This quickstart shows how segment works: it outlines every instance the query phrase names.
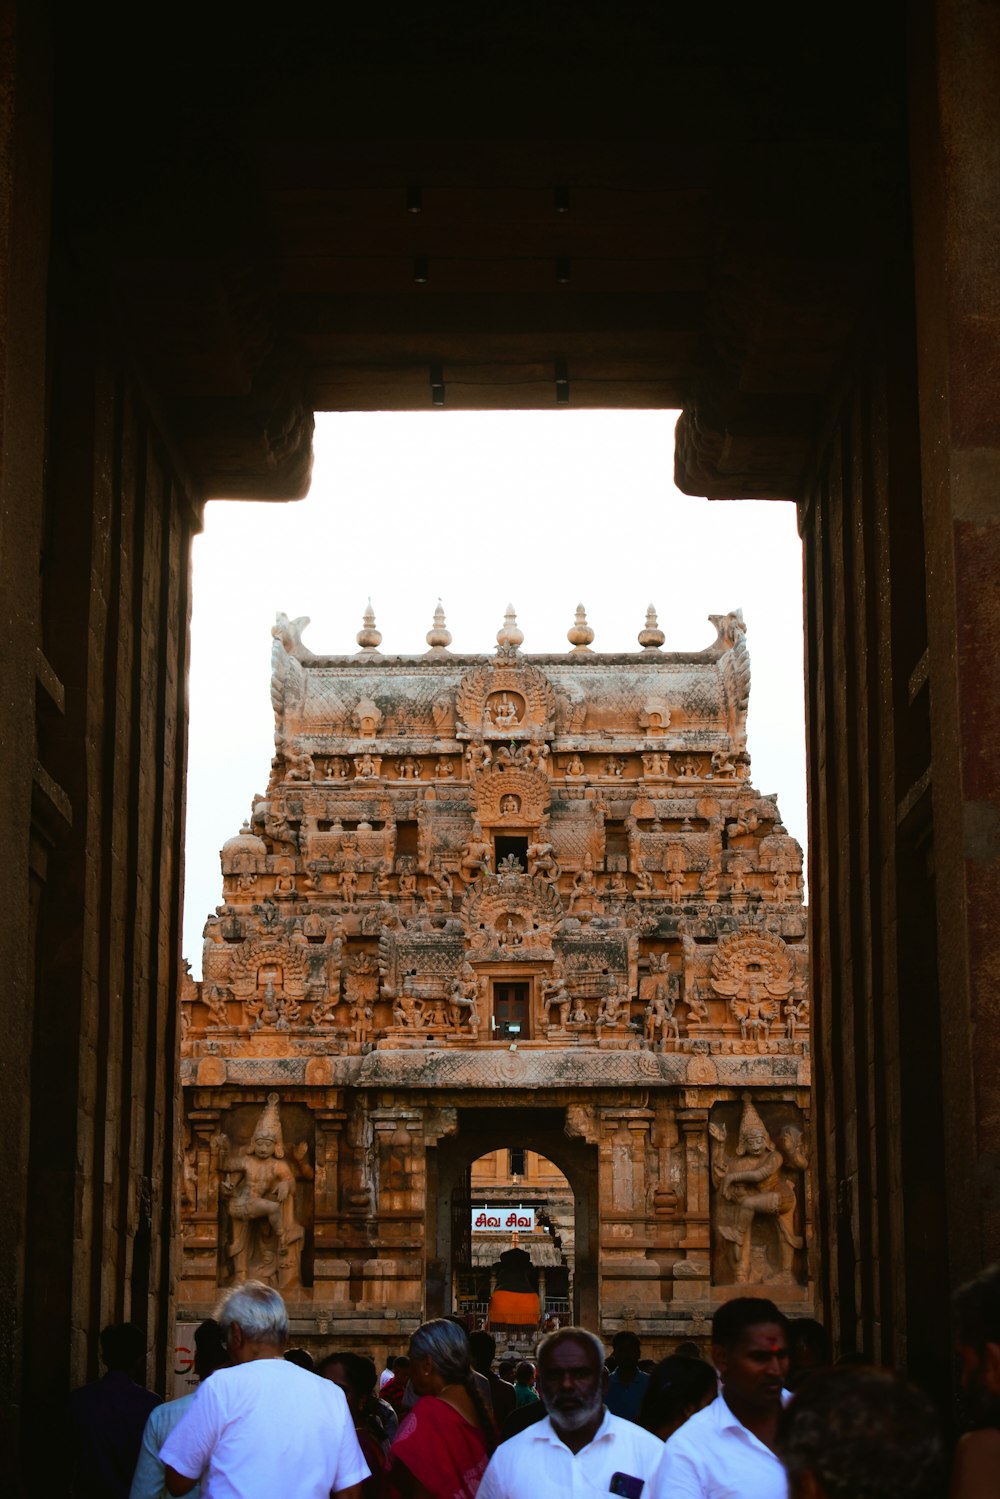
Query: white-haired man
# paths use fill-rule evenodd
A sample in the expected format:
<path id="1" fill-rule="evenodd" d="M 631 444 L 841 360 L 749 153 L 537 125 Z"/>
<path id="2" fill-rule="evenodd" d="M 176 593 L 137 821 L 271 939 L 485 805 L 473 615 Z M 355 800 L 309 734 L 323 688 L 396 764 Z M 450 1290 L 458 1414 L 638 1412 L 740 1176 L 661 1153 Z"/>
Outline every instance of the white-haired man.
<path id="1" fill-rule="evenodd" d="M 369 1476 L 342 1390 L 282 1358 L 288 1332 L 287 1312 L 278 1291 L 252 1280 L 229 1292 L 216 1312 L 234 1367 L 221 1370 L 198 1389 L 192 1408 L 172 1432 L 161 1451 L 167 1490 L 173 1496 L 187 1495 L 200 1479 L 203 1499 L 268 1499 L 285 1494 L 307 1499 L 360 1499 L 362 1481 Z"/>
<path id="2" fill-rule="evenodd" d="M 572 1494 L 609 1493 L 623 1499 L 647 1499 L 649 1485 L 663 1452 L 663 1442 L 644 1429 L 605 1410 L 605 1385 L 604 1346 L 597 1337 L 581 1328 L 569 1327 L 552 1332 L 537 1347 L 537 1384 L 548 1413 L 546 1417 L 498 1446 L 483 1476 L 477 1499 L 537 1499 L 538 1493 Z"/>

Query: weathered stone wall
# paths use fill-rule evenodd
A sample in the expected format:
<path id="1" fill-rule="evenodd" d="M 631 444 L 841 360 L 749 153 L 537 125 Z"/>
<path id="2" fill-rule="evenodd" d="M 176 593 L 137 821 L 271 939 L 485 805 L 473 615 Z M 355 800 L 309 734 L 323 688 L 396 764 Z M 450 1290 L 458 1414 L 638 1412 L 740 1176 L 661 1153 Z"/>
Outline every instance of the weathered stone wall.
<path id="1" fill-rule="evenodd" d="M 31 1052 L 31 1136 L 27 1175 L 25 1317 L 33 1332 L 25 1348 L 25 1388 L 38 1409 L 51 1409 L 60 1392 L 98 1373 L 97 1332 L 106 1322 L 129 1317 L 148 1330 L 150 1380 L 164 1389 L 172 1312 L 171 1246 L 174 1205 L 176 1034 L 186 729 L 185 701 L 190 542 L 198 518 L 163 435 L 138 386 L 88 313 L 81 315 L 66 286 L 52 352 L 40 649 L 46 692 L 36 748 L 52 803 L 64 815 L 39 874 L 34 1025 Z"/>

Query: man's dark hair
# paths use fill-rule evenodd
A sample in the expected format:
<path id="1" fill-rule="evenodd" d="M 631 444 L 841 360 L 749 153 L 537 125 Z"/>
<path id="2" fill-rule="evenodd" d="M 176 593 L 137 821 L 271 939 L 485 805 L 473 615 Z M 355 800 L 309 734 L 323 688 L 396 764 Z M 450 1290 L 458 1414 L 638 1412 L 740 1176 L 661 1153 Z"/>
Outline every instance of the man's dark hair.
<path id="1" fill-rule="evenodd" d="M 404 1373 L 409 1371 L 410 1365 L 410 1358 L 406 1355 L 400 1355 L 395 1358 L 392 1365 L 394 1374 Z"/>
<path id="2" fill-rule="evenodd" d="M 500 1360 L 498 1367 L 499 1376 L 509 1382 L 513 1382 L 513 1377 L 517 1366 L 518 1360 L 513 1357 L 507 1356 Z"/>
<path id="3" fill-rule="evenodd" d="M 221 1328 L 215 1320 L 210 1318 L 202 1322 L 196 1329 L 194 1334 L 195 1352 L 194 1368 L 200 1379 L 205 1379 L 218 1369 L 225 1367 L 229 1361 L 229 1354 Z"/>
<path id="4" fill-rule="evenodd" d="M 615 1334 L 612 1341 L 612 1350 L 619 1359 L 626 1348 L 634 1353 L 637 1360 L 642 1349 L 639 1337 L 633 1332 L 629 1330 L 624 1330 Z"/>
<path id="5" fill-rule="evenodd" d="M 688 1358 L 701 1359 L 703 1356 L 700 1346 L 693 1340 L 684 1340 L 678 1344 L 674 1350 L 674 1355 Z"/>
<path id="6" fill-rule="evenodd" d="M 100 1333 L 101 1358 L 110 1371 L 131 1373 L 146 1353 L 146 1337 L 142 1329 L 132 1322 L 107 1325 Z"/>
<path id="7" fill-rule="evenodd" d="M 982 1271 L 979 1275 L 956 1290 L 953 1297 L 953 1305 L 958 1341 L 975 1349 L 981 1354 L 988 1343 L 1000 1343 L 1000 1264 L 993 1264 Z"/>
<path id="8" fill-rule="evenodd" d="M 524 1360 L 518 1363 L 515 1373 L 515 1380 L 518 1385 L 530 1387 L 533 1386 L 535 1377 L 535 1367 L 530 1361 Z"/>
<path id="9" fill-rule="evenodd" d="M 473 1365 L 481 1371 L 490 1369 L 496 1352 L 496 1346 L 495 1339 L 487 1332 L 483 1330 L 478 1330 L 470 1334 L 469 1338 Z"/>
<path id="10" fill-rule="evenodd" d="M 316 1372 L 314 1359 L 306 1349 L 299 1347 L 290 1347 L 284 1351 L 283 1359 L 299 1367 L 308 1372 Z"/>
<path id="11" fill-rule="evenodd" d="M 811 1318 L 795 1318 L 788 1323 L 790 1362 L 788 1388 L 793 1388 L 814 1370 L 830 1367 L 833 1362 L 832 1341 L 828 1331 L 818 1320 Z"/>
<path id="12" fill-rule="evenodd" d="M 797 1499 L 802 1475 L 809 1472 L 827 1499 L 935 1499 L 944 1491 L 944 1463 L 936 1413 L 928 1397 L 913 1385 L 886 1370 L 844 1367 L 817 1371 L 808 1377 L 781 1416 L 776 1447 L 788 1473 L 790 1496 Z"/>
<path id="13" fill-rule="evenodd" d="M 714 1396 L 716 1389 L 716 1372 L 705 1360 L 674 1354 L 661 1361 L 653 1370 L 644 1393 L 637 1424 L 657 1435 L 660 1428 L 678 1420 L 691 1408 L 696 1410 L 711 1392 Z"/>
<path id="14" fill-rule="evenodd" d="M 739 1297 L 725 1303 L 715 1311 L 712 1321 L 712 1343 L 725 1348 L 732 1348 L 748 1329 L 765 1323 L 778 1325 L 787 1335 L 788 1325 L 787 1320 L 774 1303 L 768 1299 L 753 1297 Z"/>
<path id="15" fill-rule="evenodd" d="M 346 1380 L 361 1402 L 365 1401 L 373 1392 L 377 1378 L 376 1366 L 371 1359 L 351 1351 L 330 1353 L 324 1357 L 317 1366 L 316 1373 L 321 1374 L 334 1364 L 339 1364 L 343 1369 Z"/>

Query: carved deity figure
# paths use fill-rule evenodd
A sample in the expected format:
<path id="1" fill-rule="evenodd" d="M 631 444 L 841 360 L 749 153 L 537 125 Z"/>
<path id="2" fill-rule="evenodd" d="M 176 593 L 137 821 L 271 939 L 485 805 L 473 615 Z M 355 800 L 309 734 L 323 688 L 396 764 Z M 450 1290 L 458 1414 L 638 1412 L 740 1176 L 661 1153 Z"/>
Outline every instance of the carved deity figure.
<path id="1" fill-rule="evenodd" d="M 354 757 L 355 775 L 357 779 L 376 779 L 380 774 L 381 758 L 367 753 Z"/>
<path id="2" fill-rule="evenodd" d="M 565 985 L 562 973 L 554 970 L 552 977 L 542 985 L 542 1001 L 549 1019 L 548 1034 L 561 1034 L 567 1031 L 570 1016 L 571 996 Z M 551 1012 L 554 1007 L 558 1010 L 558 1019 L 556 1025 L 552 1025 Z"/>
<path id="3" fill-rule="evenodd" d="M 663 984 L 657 984 L 653 996 L 645 1011 L 644 1026 L 645 1039 L 651 1047 L 655 1047 L 659 1039 L 661 1050 L 668 1036 L 672 1036 L 675 1041 L 679 1040 L 679 1025 L 675 1014 L 676 1000 Z"/>
<path id="4" fill-rule="evenodd" d="M 700 876 L 699 883 L 702 894 L 709 900 L 717 899 L 720 874 L 719 868 L 715 860 L 710 860 Z"/>
<path id="5" fill-rule="evenodd" d="M 578 754 L 574 754 L 566 764 L 564 773 L 568 777 L 578 777 L 584 775 L 585 771 L 584 763 Z"/>
<path id="6" fill-rule="evenodd" d="M 298 749 L 293 745 L 286 743 L 284 748 L 285 776 L 285 781 L 311 781 L 314 773 L 314 764 L 311 754 L 303 749 Z"/>
<path id="7" fill-rule="evenodd" d="M 591 1016 L 582 998 L 578 997 L 573 1004 L 569 1018 L 569 1026 L 574 1027 L 582 1027 L 591 1024 Z"/>
<path id="8" fill-rule="evenodd" d="M 501 798 L 500 805 L 500 811 L 503 816 L 513 815 L 520 812 L 520 798 L 513 794 L 507 794 Z"/>
<path id="9" fill-rule="evenodd" d="M 669 752 L 650 752 L 642 754 L 642 759 L 645 777 L 658 778 L 667 777 L 670 773 L 670 761 L 671 757 Z"/>
<path id="10" fill-rule="evenodd" d="M 623 775 L 626 767 L 626 762 L 622 757 L 613 755 L 606 758 L 605 774 L 610 777 L 620 778 Z"/>
<path id="11" fill-rule="evenodd" d="M 351 1031 L 355 1042 L 360 1045 L 364 1043 L 373 1018 L 373 1008 L 361 998 L 351 1004 L 349 1012 Z"/>
<path id="12" fill-rule="evenodd" d="M 682 897 L 688 861 L 686 852 L 683 846 L 675 843 L 669 846 L 664 857 L 664 872 L 666 876 L 666 886 L 668 897 L 673 904 L 679 904 Z"/>
<path id="13" fill-rule="evenodd" d="M 470 775 L 487 769 L 492 765 L 493 755 L 489 745 L 482 743 L 477 744 L 473 743 L 466 750 L 465 759 Z"/>
<path id="14" fill-rule="evenodd" d="M 221 1175 L 220 1192 L 226 1204 L 229 1236 L 226 1247 L 234 1284 L 252 1278 L 283 1289 L 300 1285 L 300 1265 L 304 1228 L 295 1218 L 294 1188 L 296 1176 L 285 1160 L 278 1093 L 269 1093 L 246 1153 L 233 1153 L 228 1137 L 221 1132 L 212 1142 L 216 1168 Z"/>
<path id="15" fill-rule="evenodd" d="M 511 727 L 519 722 L 520 715 L 516 702 L 504 691 L 492 706 L 492 722 L 497 727 Z"/>
<path id="16" fill-rule="evenodd" d="M 392 1012 L 394 1025 L 409 1028 L 418 1028 L 423 1026 L 424 1018 L 420 1001 L 414 996 L 404 990 L 394 999 Z"/>
<path id="17" fill-rule="evenodd" d="M 637 869 L 635 891 L 638 894 L 649 894 L 653 893 L 654 887 L 654 882 L 653 877 L 649 870 L 643 864 Z"/>
<path id="18" fill-rule="evenodd" d="M 463 878 L 470 883 L 485 873 L 491 873 L 492 847 L 484 838 L 481 824 L 474 822 L 471 839 L 466 843 L 460 863 L 460 868 Z"/>
<path id="19" fill-rule="evenodd" d="M 742 1039 L 758 1040 L 761 1036 L 767 1041 L 771 1024 L 777 1020 L 779 1015 L 779 1004 L 763 993 L 758 985 L 751 983 L 747 995 L 743 997 L 737 996 L 730 1000 L 730 1008 L 739 1022 Z"/>
<path id="20" fill-rule="evenodd" d="M 553 844 L 545 839 L 544 832 L 540 828 L 538 841 L 529 844 L 527 851 L 529 871 L 533 876 L 538 876 L 550 883 L 557 881 L 561 872 L 555 857 Z"/>
<path id="21" fill-rule="evenodd" d="M 736 767 L 729 752 L 717 750 L 712 753 L 711 760 L 711 777 L 732 778 L 736 776 Z"/>
<path id="22" fill-rule="evenodd" d="M 466 1024 L 473 1033 L 479 1031 L 480 1017 L 478 1006 L 479 990 L 478 982 L 474 971 L 469 963 L 464 963 L 460 974 L 453 979 L 449 991 L 448 1002 L 450 1023 L 456 1027 Z"/>
<path id="23" fill-rule="evenodd" d="M 795 1041 L 799 1025 L 808 1028 L 810 1004 L 806 996 L 797 1001 L 791 996 L 783 1008 L 786 1024 L 786 1036 L 791 1041 Z"/>
<path id="24" fill-rule="evenodd" d="M 453 757 L 443 755 L 439 756 L 435 764 L 435 776 L 439 778 L 453 778 L 455 773 L 454 762 Z"/>
<path id="25" fill-rule="evenodd" d="M 331 779 L 348 779 L 350 772 L 350 766 L 348 760 L 341 756 L 333 756 L 329 762 L 329 773 Z"/>
<path id="26" fill-rule="evenodd" d="M 601 1000 L 596 1022 L 598 1033 L 604 1028 L 616 1029 L 622 1027 L 627 1021 L 628 1000 L 620 993 L 617 982 L 612 980 L 607 991 Z"/>
<path id="27" fill-rule="evenodd" d="M 417 761 L 411 756 L 407 756 L 399 763 L 397 773 L 398 779 L 415 779 L 419 778 L 420 769 Z"/>
<path id="28" fill-rule="evenodd" d="M 752 1278 L 752 1230 L 756 1218 L 772 1221 L 776 1226 L 779 1270 L 770 1280 L 786 1284 L 794 1284 L 794 1253 L 804 1242 L 795 1232 L 796 1186 L 790 1170 L 803 1168 L 805 1160 L 800 1131 L 788 1126 L 781 1132 L 788 1158 L 776 1147 L 752 1101 L 746 1092 L 735 1156 L 728 1154 L 725 1124 L 709 1124 L 713 1141 L 712 1176 L 718 1196 L 715 1213 L 715 1229 L 726 1244 L 735 1284 L 748 1284 Z"/>
<path id="29" fill-rule="evenodd" d="M 676 778 L 685 780 L 698 778 L 698 763 L 692 755 L 686 755 L 677 759 L 675 769 Z"/>
<path id="30" fill-rule="evenodd" d="M 585 854 L 582 868 L 578 870 L 574 877 L 569 899 L 568 908 L 569 914 L 573 913 L 578 903 L 583 902 L 591 902 L 597 894 L 597 888 L 594 878 L 592 857 L 589 852 Z"/>

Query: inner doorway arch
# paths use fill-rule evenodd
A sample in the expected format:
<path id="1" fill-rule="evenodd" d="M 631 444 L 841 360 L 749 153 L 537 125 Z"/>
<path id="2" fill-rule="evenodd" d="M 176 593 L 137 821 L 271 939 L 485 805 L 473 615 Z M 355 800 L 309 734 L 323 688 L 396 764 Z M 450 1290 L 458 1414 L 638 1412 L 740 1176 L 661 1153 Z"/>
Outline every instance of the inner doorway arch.
<path id="1" fill-rule="evenodd" d="M 426 1310 L 428 1318 L 452 1313 L 456 1212 L 465 1206 L 472 1163 L 492 1151 L 517 1146 L 546 1157 L 564 1174 L 573 1192 L 575 1236 L 575 1266 L 571 1315 L 574 1322 L 597 1331 L 600 1326 L 598 1259 L 599 1253 L 598 1148 L 582 1139 L 565 1134 L 566 1108 L 511 1107 L 459 1108 L 457 1130 L 427 1150 L 427 1259 Z"/>

